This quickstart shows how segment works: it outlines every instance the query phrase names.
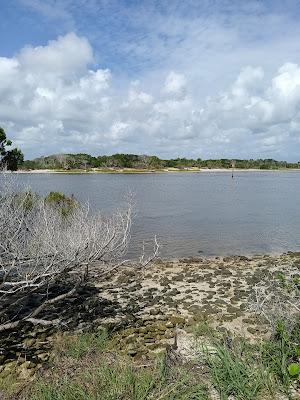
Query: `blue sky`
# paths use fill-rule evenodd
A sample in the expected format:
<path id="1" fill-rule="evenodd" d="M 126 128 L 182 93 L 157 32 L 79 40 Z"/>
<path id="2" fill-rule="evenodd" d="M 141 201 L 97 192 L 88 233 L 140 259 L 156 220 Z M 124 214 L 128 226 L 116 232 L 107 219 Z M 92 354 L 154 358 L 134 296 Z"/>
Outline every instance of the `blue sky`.
<path id="1" fill-rule="evenodd" d="M 180 156 L 210 158 L 232 157 L 249 158 L 255 157 L 299 160 L 300 138 L 300 1 L 188 1 L 41 0 L 12 0 L 0 3 L 0 124 L 23 150 L 28 158 L 59 152 L 88 152 L 94 154 L 125 152 L 156 154 L 162 157 Z"/>

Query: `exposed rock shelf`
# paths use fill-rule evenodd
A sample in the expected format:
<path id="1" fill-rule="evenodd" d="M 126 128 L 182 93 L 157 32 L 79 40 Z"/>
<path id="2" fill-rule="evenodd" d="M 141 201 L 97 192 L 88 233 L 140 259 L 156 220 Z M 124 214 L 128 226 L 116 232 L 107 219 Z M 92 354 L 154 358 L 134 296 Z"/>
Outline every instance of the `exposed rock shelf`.
<path id="1" fill-rule="evenodd" d="M 240 256 L 209 258 L 192 258 L 165 262 L 158 260 L 144 271 L 137 271 L 134 266 L 129 265 L 123 266 L 116 272 L 103 278 L 96 266 L 90 271 L 89 284 L 65 302 L 47 311 L 46 318 L 58 314 L 63 317 L 62 329 L 71 331 L 94 330 L 105 328 L 115 333 L 115 345 L 129 354 L 138 357 L 153 352 L 160 351 L 174 342 L 175 327 L 187 330 L 199 321 L 208 320 L 211 326 L 220 331 L 228 330 L 234 334 L 254 338 L 267 334 L 266 327 L 248 310 L 248 300 L 256 283 L 270 279 L 280 271 L 293 270 L 295 274 L 300 274 L 300 253 L 289 253 L 280 255 L 260 255 L 248 257 Z M 1 362 L 0 371 L 2 376 L 17 368 L 20 377 L 31 377 L 39 366 L 48 360 L 54 329 L 46 327 L 33 327 L 29 324 L 25 324 L 18 332 L 6 332 L 0 336 Z"/>

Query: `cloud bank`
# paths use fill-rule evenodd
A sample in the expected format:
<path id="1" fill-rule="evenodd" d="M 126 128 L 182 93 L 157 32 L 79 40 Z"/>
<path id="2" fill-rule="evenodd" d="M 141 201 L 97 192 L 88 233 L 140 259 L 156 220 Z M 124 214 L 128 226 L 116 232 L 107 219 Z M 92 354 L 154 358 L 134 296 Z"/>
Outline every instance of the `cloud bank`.
<path id="1" fill-rule="evenodd" d="M 88 39 L 75 33 L 69 33 L 50 41 L 46 45 L 36 47 L 26 46 L 13 57 L 0 57 L 0 124 L 23 150 L 27 158 L 59 152 L 87 152 L 93 154 L 105 154 L 121 152 L 156 154 L 163 157 L 185 156 L 206 158 L 235 157 L 243 158 L 258 157 L 286 158 L 297 162 L 300 148 L 300 66 L 294 63 L 284 63 L 270 78 L 261 66 L 244 66 L 228 86 L 221 92 L 203 98 L 199 96 L 188 71 L 171 68 L 153 78 L 145 74 L 142 79 L 123 82 L 109 69 L 96 66 L 94 51 Z"/>

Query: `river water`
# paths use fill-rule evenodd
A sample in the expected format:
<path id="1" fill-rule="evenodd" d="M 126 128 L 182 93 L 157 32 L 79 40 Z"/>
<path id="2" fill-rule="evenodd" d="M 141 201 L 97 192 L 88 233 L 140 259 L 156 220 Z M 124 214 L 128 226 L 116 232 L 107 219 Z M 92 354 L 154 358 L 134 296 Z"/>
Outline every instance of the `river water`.
<path id="1" fill-rule="evenodd" d="M 33 190 L 42 194 L 52 191 L 59 191 L 74 195 L 81 200 L 90 202 L 92 209 L 99 209 L 109 212 L 120 206 L 125 195 L 129 192 L 134 193 L 136 206 L 132 235 L 132 252 L 138 252 L 143 240 L 149 241 L 156 234 L 161 244 L 161 256 L 174 258 L 187 256 L 249 254 L 280 252 L 291 250 L 300 251 L 300 172 L 295 171 L 287 172 L 263 171 L 261 172 L 235 172 L 233 180 L 230 172 L 176 173 L 134 174 L 18 174 L 16 178 L 26 185 L 30 185 Z"/>

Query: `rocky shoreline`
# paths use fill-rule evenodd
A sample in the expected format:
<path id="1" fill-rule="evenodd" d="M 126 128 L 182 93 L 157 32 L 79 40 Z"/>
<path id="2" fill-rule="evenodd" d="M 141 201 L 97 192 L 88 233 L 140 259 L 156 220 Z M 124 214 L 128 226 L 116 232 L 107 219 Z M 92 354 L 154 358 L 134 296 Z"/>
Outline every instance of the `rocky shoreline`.
<path id="1" fill-rule="evenodd" d="M 145 357 L 157 352 L 163 351 L 174 342 L 176 331 L 179 327 L 187 336 L 194 325 L 207 320 L 212 329 L 246 337 L 253 340 L 268 335 L 267 327 L 249 310 L 249 298 L 256 283 L 270 279 L 277 273 L 292 270 L 300 274 L 300 253 L 291 252 L 279 255 L 236 256 L 209 258 L 191 258 L 169 261 L 158 260 L 144 270 L 138 270 L 132 265 L 124 265 L 117 271 L 103 277 L 103 272 L 95 266 L 91 269 L 88 283 L 75 295 L 56 307 L 47 311 L 46 318 L 59 313 L 63 322 L 59 329 L 71 332 L 94 331 L 106 329 L 111 333 L 116 347 L 135 358 Z M 33 326 L 27 323 L 16 332 L 5 332 L 0 335 L 0 379 L 13 372 L 17 373 L 20 379 L 29 380 L 43 364 L 48 361 L 54 336 L 58 328 Z"/>

